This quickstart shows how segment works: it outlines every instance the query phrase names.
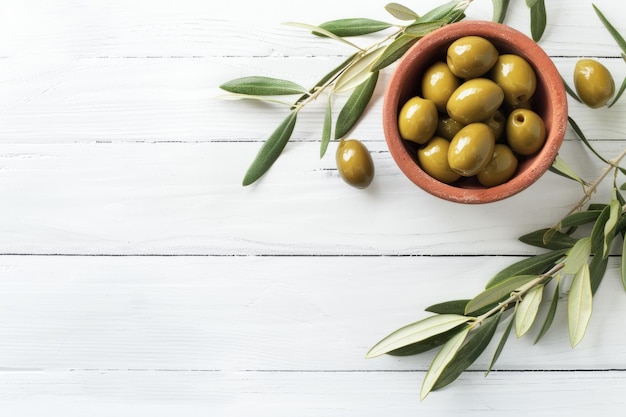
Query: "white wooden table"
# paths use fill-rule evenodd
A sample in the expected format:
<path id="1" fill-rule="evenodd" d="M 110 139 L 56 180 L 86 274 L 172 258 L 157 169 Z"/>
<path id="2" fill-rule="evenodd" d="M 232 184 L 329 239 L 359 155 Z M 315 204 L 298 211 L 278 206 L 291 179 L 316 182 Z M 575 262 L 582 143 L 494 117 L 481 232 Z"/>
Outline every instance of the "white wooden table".
<path id="1" fill-rule="evenodd" d="M 568 342 L 565 312 L 560 308 L 551 331 L 535 346 L 531 336 L 509 341 L 493 373 L 482 376 L 491 356 L 482 357 L 452 385 L 419 402 L 419 386 L 433 355 L 364 359 L 367 350 L 390 331 L 427 315 L 422 309 L 436 302 L 474 296 L 497 270 L 539 250 L 516 241 L 521 234 L 552 225 L 581 197 L 579 185 L 549 172 L 521 195 L 490 205 L 467 206 L 446 202 L 422 192 L 401 174 L 386 148 L 381 125 L 382 98 L 392 67 L 384 71 L 367 115 L 350 136 L 361 139 L 371 150 L 377 171 L 373 185 L 363 192 L 344 185 L 334 167 L 335 142 L 321 161 L 318 152 L 324 105 L 315 103 L 301 114 L 293 139 L 274 167 L 257 185 L 241 187 L 244 172 L 263 141 L 286 114 L 278 106 L 217 100 L 221 82 L 251 74 L 287 78 L 309 87 L 351 52 L 343 45 L 280 24 L 288 20 L 316 24 L 332 19 L 359 17 L 396 21 L 384 11 L 385 2 L 201 1 L 114 0 L 72 1 L 3 0 L 0 6 L 0 413 L 4 416 L 351 416 L 618 415 L 626 407 L 626 297 L 618 278 L 619 256 L 611 256 L 608 273 L 595 299 L 593 316 L 585 340 L 573 351 Z M 617 46 L 595 15 L 590 2 L 548 1 L 548 26 L 541 44 L 568 80 L 579 56 L 596 57 L 612 70 L 619 84 L 626 71 Z M 590 110 L 570 100 L 570 112 L 599 150 L 610 158 L 626 144 L 626 99 L 611 109 Z M 585 179 L 594 179 L 603 167 L 569 131 L 560 154 Z M 626 34 L 626 7 L 622 1 L 597 0 L 596 5 Z M 513 0 L 505 23 L 530 34 L 528 10 L 522 0 Z M 477 0 L 468 8 L 468 19 L 491 19 L 491 1 Z M 441 1 L 402 2 L 422 13 Z M 593 198 L 606 203 L 609 182 Z"/>

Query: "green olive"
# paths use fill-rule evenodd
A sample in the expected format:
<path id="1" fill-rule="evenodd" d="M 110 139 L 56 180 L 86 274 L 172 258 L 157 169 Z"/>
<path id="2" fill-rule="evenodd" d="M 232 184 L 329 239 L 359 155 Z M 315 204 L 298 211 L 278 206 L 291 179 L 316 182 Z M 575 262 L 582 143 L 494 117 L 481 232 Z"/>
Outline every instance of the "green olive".
<path id="1" fill-rule="evenodd" d="M 498 51 L 490 41 L 482 37 L 476 36 L 466 36 L 456 40 L 448 47 L 446 61 L 452 73 L 459 77 L 468 79 L 481 76 L 488 72 L 495 63 L 498 56 Z"/>
<path id="2" fill-rule="evenodd" d="M 483 169 L 477 173 L 477 179 L 484 187 L 491 187 L 505 183 L 512 178 L 517 168 L 518 161 L 510 147 L 503 144 L 495 144 L 494 151 L 491 159 Z"/>
<path id="3" fill-rule="evenodd" d="M 574 73 L 574 81 L 576 92 L 583 103 L 592 108 L 598 108 L 604 106 L 613 95 L 615 91 L 615 86 L 613 78 L 611 74 L 606 67 L 596 60 L 590 59 L 582 59 L 576 62 Z"/>
<path id="4" fill-rule="evenodd" d="M 336 164 L 340 175 L 345 182 L 357 188 L 365 188 L 369 186 L 373 179 L 375 171 L 373 161 L 369 152 L 363 143 L 355 139 L 344 140 L 342 139 L 339 144 L 336 153 Z"/>
<path id="5" fill-rule="evenodd" d="M 454 119 L 463 124 L 468 124 L 481 121 L 489 117 L 501 106 L 504 96 L 502 89 L 494 82 L 485 78 L 476 78 L 467 81 L 460 85 L 453 93 L 447 103 L 447 113 Z"/>
<path id="6" fill-rule="evenodd" d="M 452 73 L 446 63 L 442 62 L 437 62 L 427 69 L 422 78 L 422 96 L 434 102 L 436 107 L 439 112 L 445 112 L 447 101 L 456 88 L 460 85 L 461 81 Z"/>
<path id="7" fill-rule="evenodd" d="M 500 110 L 496 110 L 491 116 L 482 122 L 486 124 L 493 130 L 495 141 L 498 142 L 503 136 L 506 124 L 506 118 Z"/>
<path id="8" fill-rule="evenodd" d="M 447 115 L 440 115 L 438 121 L 436 130 L 435 135 L 442 137 L 448 140 L 453 140 L 451 139 L 465 126 L 450 117 L 446 114 Z"/>
<path id="9" fill-rule="evenodd" d="M 490 160 L 492 156 L 495 145 L 495 139 L 492 131 L 485 123 L 473 123 L 466 126 L 457 133 L 451 142 L 448 153 L 448 161 L 451 169 L 463 176 L 473 176 L 483 169 Z"/>
<path id="10" fill-rule="evenodd" d="M 403 139 L 415 142 L 419 144 L 425 144 L 433 135 L 437 126 L 438 116 L 435 104 L 431 101 L 417 96 L 408 100 L 402 107 L 399 114 L 398 121 L 399 130 L 400 134 Z"/>
<path id="11" fill-rule="evenodd" d="M 499 56 L 494 66 L 489 73 L 489 77 L 501 87 L 504 93 L 504 100 L 509 104 L 516 107 L 523 103 L 528 102 L 535 92 L 537 83 L 534 69 L 525 59 L 520 56 L 512 54 L 504 54 Z"/>
<path id="12" fill-rule="evenodd" d="M 451 169 L 448 162 L 448 153 L 450 142 L 444 138 L 436 136 L 434 136 L 426 145 L 418 150 L 418 158 L 420 165 L 424 171 L 434 178 L 440 181 L 448 184 L 452 183 L 460 178 L 461 175 Z"/>
<path id="13" fill-rule="evenodd" d="M 521 155 L 530 155 L 540 150 L 544 143 L 546 138 L 546 131 L 544 121 L 538 114 L 531 110 L 527 109 L 516 109 L 508 116 L 506 127 L 506 135 L 509 146 L 517 153 Z"/>

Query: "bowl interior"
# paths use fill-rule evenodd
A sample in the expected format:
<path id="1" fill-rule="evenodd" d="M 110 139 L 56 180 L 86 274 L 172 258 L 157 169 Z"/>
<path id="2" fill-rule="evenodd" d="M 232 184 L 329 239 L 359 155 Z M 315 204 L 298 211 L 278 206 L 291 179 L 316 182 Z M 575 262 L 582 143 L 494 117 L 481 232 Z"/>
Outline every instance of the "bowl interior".
<path id="1" fill-rule="evenodd" d="M 391 79 L 386 93 L 383 113 L 386 139 L 392 155 L 403 172 L 416 184 L 430 193 L 449 200 L 466 203 L 482 203 L 499 200 L 520 192 L 534 182 L 549 168 L 557 153 L 563 139 L 567 122 L 567 104 L 565 90 L 559 74 L 551 60 L 537 44 L 525 35 L 505 25 L 484 21 L 465 21 L 446 26 L 427 35 L 411 48 L 400 62 Z M 546 142 L 540 151 L 532 156 L 520 158 L 517 171 L 514 177 L 506 183 L 486 189 L 473 178 L 464 178 L 450 185 L 437 181 L 420 168 L 417 157 L 418 144 L 401 139 L 397 124 L 397 118 L 401 107 L 409 98 L 421 94 L 421 79 L 424 72 L 429 66 L 438 61 L 445 61 L 447 48 L 456 39 L 469 35 L 482 36 L 492 42 L 500 54 L 511 53 L 525 58 L 534 69 L 537 77 L 537 87 L 531 103 L 532 109 L 543 118 L 546 128 Z"/>

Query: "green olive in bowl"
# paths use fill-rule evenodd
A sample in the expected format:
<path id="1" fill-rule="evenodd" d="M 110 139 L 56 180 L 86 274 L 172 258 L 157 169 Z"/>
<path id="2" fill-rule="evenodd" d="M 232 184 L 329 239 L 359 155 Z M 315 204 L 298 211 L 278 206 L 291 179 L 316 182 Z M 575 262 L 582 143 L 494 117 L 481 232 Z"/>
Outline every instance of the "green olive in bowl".
<path id="1" fill-rule="evenodd" d="M 502 105 L 504 97 L 503 90 L 494 82 L 486 78 L 474 78 L 463 83 L 455 90 L 448 101 L 446 108 L 449 116 L 463 124 L 468 124 L 481 121 L 491 116 Z"/>
<path id="2" fill-rule="evenodd" d="M 604 106 L 613 95 L 615 91 L 615 86 L 613 77 L 606 67 L 596 60 L 590 59 L 582 59 L 576 62 L 574 73 L 574 83 L 577 94 L 584 104 L 592 108 L 598 108 Z"/>
<path id="3" fill-rule="evenodd" d="M 402 107 L 399 113 L 397 122 L 400 135 L 403 139 L 415 142 L 419 144 L 424 144 L 432 137 L 437 127 L 438 115 L 435 104 L 431 101 L 418 96 L 415 96 L 408 100 Z"/>
<path id="4" fill-rule="evenodd" d="M 504 93 L 504 101 L 515 107 L 520 105 L 529 101 L 535 92 L 537 83 L 536 75 L 534 70 L 530 64 L 525 59 L 518 55 L 512 54 L 504 54 L 499 56 L 495 64 L 489 73 L 489 77 L 501 87 Z"/>
<path id="5" fill-rule="evenodd" d="M 438 111 L 444 113 L 446 110 L 446 105 L 451 95 L 461 83 L 460 79 L 453 74 L 447 64 L 443 62 L 436 62 L 426 70 L 422 79 L 422 96 L 426 99 L 432 100 Z"/>
<path id="6" fill-rule="evenodd" d="M 507 142 L 512 149 L 518 154 L 527 156 L 538 152 L 542 147 L 546 139 L 546 131 L 545 124 L 541 117 L 533 111 L 528 109 L 515 109 L 509 116 L 507 120 L 506 131 Z"/>
<path id="7" fill-rule="evenodd" d="M 448 162 L 451 169 L 463 176 L 467 177 L 475 175 L 484 168 L 491 158 L 495 145 L 495 141 L 493 132 L 485 123 L 473 123 L 467 125 L 456 134 L 450 144 L 448 152 Z"/>
<path id="8" fill-rule="evenodd" d="M 373 161 L 369 152 L 363 143 L 355 139 L 344 140 L 342 139 L 339 144 L 336 153 L 336 163 L 338 171 L 342 179 L 347 183 L 357 188 L 367 188 L 373 180 L 375 171 Z"/>
<path id="9" fill-rule="evenodd" d="M 484 187 L 493 187 L 505 183 L 511 179 L 515 173 L 518 165 L 518 160 L 510 147 L 504 144 L 496 144 L 491 158 L 485 167 L 477 173 L 477 179 Z"/>
<path id="10" fill-rule="evenodd" d="M 418 158 L 420 165 L 424 171 L 434 178 L 442 182 L 449 184 L 454 182 L 462 176 L 451 169 L 448 160 L 448 153 L 450 142 L 444 138 L 436 136 L 434 136 L 428 143 L 418 150 Z"/>
<path id="11" fill-rule="evenodd" d="M 456 76 L 467 79 L 479 77 L 488 72 L 495 63 L 498 56 L 498 52 L 494 45 L 484 37 L 476 36 L 465 36 L 456 40 L 448 47 L 446 59 L 448 67 Z"/>

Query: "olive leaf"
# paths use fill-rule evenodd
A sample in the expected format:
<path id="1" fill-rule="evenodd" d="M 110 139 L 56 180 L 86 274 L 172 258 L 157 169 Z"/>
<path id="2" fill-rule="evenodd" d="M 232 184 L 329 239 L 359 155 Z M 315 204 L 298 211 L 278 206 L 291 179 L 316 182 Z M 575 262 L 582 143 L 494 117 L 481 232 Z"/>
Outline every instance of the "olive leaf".
<path id="1" fill-rule="evenodd" d="M 302 28 L 310 31 L 317 34 L 318 36 L 322 35 L 331 38 L 354 48 L 362 51 L 362 48 L 340 36 L 338 36 L 331 32 L 325 29 L 318 26 L 304 23 L 296 22 L 285 22 L 284 25 L 289 26 Z"/>
<path id="2" fill-rule="evenodd" d="M 439 352 L 437 353 L 426 374 L 420 391 L 420 400 L 424 399 L 432 389 L 442 373 L 461 347 L 468 334 L 470 329 L 469 327 L 465 327 L 465 329 L 459 332 L 445 343 Z"/>
<path id="3" fill-rule="evenodd" d="M 372 69 L 372 65 L 384 51 L 385 47 L 380 47 L 363 55 L 344 70 L 337 78 L 333 90 L 338 93 L 352 90 L 370 78 L 373 72 Z"/>
<path id="4" fill-rule="evenodd" d="M 465 314 L 470 314 L 484 307 L 498 302 L 510 296 L 510 294 L 519 289 L 526 284 L 538 278 L 538 275 L 517 275 L 501 281 L 498 283 L 486 289 L 470 300 L 465 309 Z"/>
<path id="5" fill-rule="evenodd" d="M 575 274 L 579 271 L 583 264 L 588 262 L 591 251 L 591 237 L 585 237 L 578 240 L 574 246 L 570 249 L 564 262 L 564 266 L 561 272 L 566 275 L 571 274 L 571 275 Z"/>
<path id="6" fill-rule="evenodd" d="M 230 94 L 225 94 L 217 96 L 216 99 L 229 100 L 254 100 L 263 102 L 279 104 L 283 105 L 290 106 L 290 103 L 280 100 L 275 99 L 271 97 L 265 96 L 250 95 L 246 94 L 234 93 L 228 93 Z"/>
<path id="7" fill-rule="evenodd" d="M 403 5 L 393 2 L 386 5 L 385 8 L 392 16 L 400 20 L 407 20 L 405 21 L 415 20 L 419 18 L 418 14 L 409 8 Z"/>
<path id="8" fill-rule="evenodd" d="M 550 171 L 558 174 L 565 177 L 573 180 L 579 183 L 584 186 L 586 185 L 586 182 L 571 169 L 567 163 L 557 154 L 552 164 L 549 169 Z"/>
<path id="9" fill-rule="evenodd" d="M 443 26 L 448 22 L 442 19 L 440 20 L 435 20 L 423 22 L 419 21 L 407 26 L 404 32 L 405 34 L 410 35 L 417 37 L 422 37 L 430 32 Z"/>
<path id="10" fill-rule="evenodd" d="M 465 323 L 462 324 L 442 333 L 437 334 L 421 341 L 413 343 L 391 351 L 387 352 L 388 355 L 393 356 L 408 356 L 423 353 L 444 344 L 460 330 L 462 326 L 465 326 Z"/>
<path id="11" fill-rule="evenodd" d="M 623 242 L 622 246 L 621 263 L 620 274 L 622 283 L 625 290 L 626 290 L 626 239 L 624 239 Z"/>
<path id="12" fill-rule="evenodd" d="M 326 107 L 323 126 L 321 139 L 320 152 L 320 158 L 322 158 L 325 154 L 330 141 L 331 136 L 332 124 L 332 118 L 331 97 L 329 96 Z"/>
<path id="13" fill-rule="evenodd" d="M 593 256 L 591 261 L 589 264 L 589 269 L 591 284 L 592 295 L 597 291 L 606 271 L 608 263 L 608 259 L 600 256 Z"/>
<path id="14" fill-rule="evenodd" d="M 534 322 L 536 318 L 542 298 L 543 294 L 544 285 L 539 285 L 529 290 L 522 300 L 519 304 L 515 317 L 516 334 L 518 338 L 522 337 L 530 328 Z"/>
<path id="15" fill-rule="evenodd" d="M 372 65 L 371 71 L 378 71 L 386 67 L 401 58 L 419 39 L 419 37 L 403 34 L 390 43 L 385 49 L 384 51 Z"/>
<path id="16" fill-rule="evenodd" d="M 244 176 L 243 185 L 246 186 L 252 184 L 265 174 L 277 159 L 289 140 L 295 126 L 298 112 L 294 110 L 284 120 L 264 143 L 260 149 L 253 162 Z"/>
<path id="17" fill-rule="evenodd" d="M 462 346 L 443 370 L 433 386 L 432 390 L 438 390 L 448 385 L 458 378 L 470 365 L 472 365 L 485 350 L 491 341 L 494 335 L 501 318 L 502 312 L 498 312 L 493 316 L 483 322 L 475 331 L 471 338 Z"/>
<path id="18" fill-rule="evenodd" d="M 430 306 L 425 309 L 425 311 L 437 314 L 456 314 L 463 315 L 465 311 L 465 307 L 470 300 L 468 299 L 463 299 L 461 300 L 454 300 L 436 304 Z"/>
<path id="19" fill-rule="evenodd" d="M 503 23 L 509 4 L 509 0 L 492 0 L 493 8 L 493 14 L 492 21 L 499 23 Z"/>
<path id="20" fill-rule="evenodd" d="M 527 0 L 527 4 L 530 9 L 530 16 L 531 36 L 535 42 L 539 42 L 545 30 L 547 17 L 546 16 L 546 12 L 544 0 Z"/>
<path id="21" fill-rule="evenodd" d="M 293 82 L 286 80 L 268 77 L 258 76 L 251 76 L 234 79 L 219 86 L 220 88 L 228 92 L 252 96 L 265 96 L 288 95 L 300 94 L 308 92 L 305 88 Z"/>
<path id="22" fill-rule="evenodd" d="M 615 40 L 622 51 L 622 53 L 626 54 L 626 41 L 616 29 L 609 21 L 599 9 L 593 3 L 592 5 L 594 10 L 600 19 L 603 24 L 607 29 Z"/>
<path id="23" fill-rule="evenodd" d="M 567 251 L 567 249 L 560 249 L 527 258 L 517 262 L 503 269 L 488 281 L 486 288 L 490 288 L 513 276 L 520 275 L 539 275 L 547 270 L 560 260 Z"/>
<path id="24" fill-rule="evenodd" d="M 564 218 L 559 222 L 558 229 L 560 230 L 564 228 L 580 226 L 596 221 L 604 207 L 601 209 L 589 209 L 585 211 L 576 212 L 569 215 Z"/>
<path id="25" fill-rule="evenodd" d="M 393 332 L 384 338 L 371 348 L 365 358 L 370 358 L 384 354 L 400 348 L 406 346 L 425 340 L 431 337 L 445 332 L 473 319 L 473 317 L 453 314 L 445 314 L 431 316 L 403 327 Z"/>
<path id="26" fill-rule="evenodd" d="M 617 102 L 622 95 L 626 89 L 626 78 L 625 76 L 620 87 L 617 93 L 613 99 L 610 103 L 608 103 L 607 107 L 610 108 Z"/>
<path id="27" fill-rule="evenodd" d="M 461 1 L 453 0 L 451 1 L 436 7 L 431 10 L 420 17 L 417 21 L 420 22 L 425 22 L 441 20 L 445 20 L 450 21 L 451 18 L 458 19 L 458 14 L 463 12 L 469 3 L 465 3 Z"/>
<path id="28" fill-rule="evenodd" d="M 555 230 L 556 229 L 549 229 L 545 228 L 524 235 L 519 238 L 520 241 L 527 244 L 541 248 L 554 250 L 571 248 L 576 243 L 577 239 L 573 238 L 566 234 Z M 550 232 L 550 238 L 546 242 L 545 237 L 547 232 Z"/>
<path id="29" fill-rule="evenodd" d="M 561 78 L 563 83 L 566 91 L 569 95 L 577 101 L 577 102 L 582 103 L 582 100 L 579 98 L 574 89 L 572 89 L 562 76 Z"/>
<path id="30" fill-rule="evenodd" d="M 556 313 L 560 292 L 560 288 L 559 281 L 557 278 L 555 288 L 552 300 L 543 324 L 541 329 L 537 337 L 534 342 L 536 344 L 547 332 L 551 326 L 553 322 Z"/>
<path id="31" fill-rule="evenodd" d="M 363 83 L 356 87 L 344 105 L 338 116 L 335 127 L 335 139 L 343 138 L 353 127 L 364 112 L 373 94 L 378 78 L 378 72 L 374 72 Z"/>
<path id="32" fill-rule="evenodd" d="M 609 207 L 609 217 L 604 225 L 604 243 L 602 255 L 605 259 L 609 254 L 610 245 L 613 239 L 615 227 L 617 223 L 621 210 L 621 205 L 617 199 L 611 199 Z"/>
<path id="33" fill-rule="evenodd" d="M 568 121 L 570 125 L 577 135 L 589 150 L 600 160 L 608 165 L 614 165 L 605 158 L 594 149 L 591 145 L 578 125 L 572 117 L 568 116 Z M 626 174 L 626 169 L 621 167 L 617 166 L 617 169 L 624 174 Z"/>
<path id="34" fill-rule="evenodd" d="M 570 343 L 573 348 L 582 341 L 591 317 L 592 309 L 592 295 L 589 269 L 587 264 L 583 264 L 579 272 L 575 275 L 570 288 L 568 302 L 568 324 Z"/>
<path id="35" fill-rule="evenodd" d="M 366 18 L 346 18 L 342 19 L 334 20 L 320 24 L 319 27 L 339 37 L 347 37 L 358 36 L 373 33 L 387 29 L 394 25 L 389 23 Z M 313 34 L 320 36 L 325 36 L 325 35 L 313 30 Z"/>
<path id="36" fill-rule="evenodd" d="M 484 375 L 487 376 L 493 368 L 499 357 L 508 339 L 514 323 L 515 321 L 515 312 L 514 312 L 508 324 L 503 333 L 489 365 Z"/>

